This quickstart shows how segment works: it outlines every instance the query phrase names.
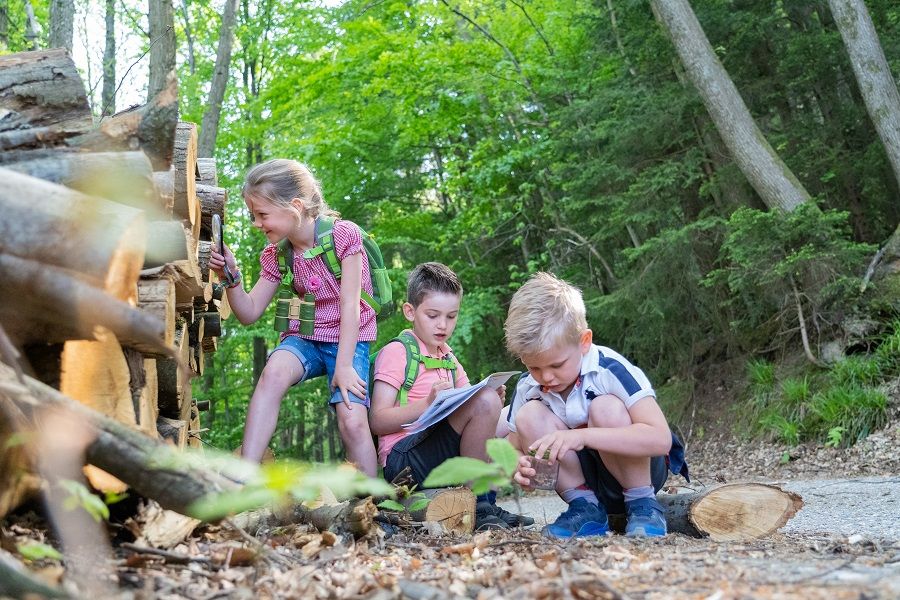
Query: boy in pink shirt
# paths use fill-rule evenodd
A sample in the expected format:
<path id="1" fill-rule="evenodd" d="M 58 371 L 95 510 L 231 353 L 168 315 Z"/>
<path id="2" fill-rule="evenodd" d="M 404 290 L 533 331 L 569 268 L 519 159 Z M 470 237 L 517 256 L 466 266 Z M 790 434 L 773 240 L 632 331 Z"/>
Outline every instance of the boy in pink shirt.
<path id="1" fill-rule="evenodd" d="M 412 324 L 412 330 L 402 333 L 418 344 L 419 366 L 411 387 L 403 389 L 408 373 L 407 349 L 401 341 L 393 340 L 380 351 L 375 361 L 374 382 L 369 419 L 372 432 L 379 436 L 378 456 L 386 480 L 390 481 L 408 467 L 412 478 L 420 486 L 431 471 L 449 458 L 465 456 L 487 461 L 486 440 L 494 436 L 506 388 L 500 388 L 499 393 L 486 387 L 442 421 L 420 432 L 409 434 L 401 426 L 414 421 L 428 408 L 440 390 L 470 386 L 469 379 L 447 344 L 456 326 L 462 295 L 462 286 L 456 274 L 442 263 L 419 264 L 408 277 L 407 301 L 402 307 L 404 315 Z M 494 491 L 477 497 L 476 512 L 476 528 L 505 528 L 533 524 L 533 519 L 509 513 L 496 505 Z"/>

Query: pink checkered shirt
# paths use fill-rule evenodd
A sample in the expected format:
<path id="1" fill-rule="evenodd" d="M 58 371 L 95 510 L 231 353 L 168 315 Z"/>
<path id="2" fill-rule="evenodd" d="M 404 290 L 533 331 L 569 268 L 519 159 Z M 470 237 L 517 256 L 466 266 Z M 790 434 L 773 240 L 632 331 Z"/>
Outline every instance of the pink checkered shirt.
<path id="1" fill-rule="evenodd" d="M 322 254 L 311 259 L 304 259 L 301 253 L 295 251 L 293 264 L 294 286 L 301 297 L 308 291 L 314 294 L 316 301 L 316 316 L 313 336 L 300 336 L 311 340 L 329 342 L 338 342 L 340 331 L 340 285 L 330 271 Z M 373 293 L 368 263 L 362 244 L 362 238 L 358 226 L 348 220 L 339 220 L 334 223 L 333 234 L 335 250 L 338 259 L 342 260 L 347 256 L 358 253 L 362 254 L 362 287 L 369 295 Z M 267 244 L 260 256 L 260 263 L 262 267 L 261 277 L 273 282 L 281 282 L 281 277 L 278 262 L 278 250 L 276 244 Z M 375 312 L 364 302 L 360 300 L 360 328 L 358 341 L 374 341 L 377 333 Z M 281 340 L 288 335 L 299 335 L 299 322 L 292 320 L 288 331 L 281 334 Z M 317 289 L 308 287 L 311 278 L 317 278 L 320 283 Z"/>

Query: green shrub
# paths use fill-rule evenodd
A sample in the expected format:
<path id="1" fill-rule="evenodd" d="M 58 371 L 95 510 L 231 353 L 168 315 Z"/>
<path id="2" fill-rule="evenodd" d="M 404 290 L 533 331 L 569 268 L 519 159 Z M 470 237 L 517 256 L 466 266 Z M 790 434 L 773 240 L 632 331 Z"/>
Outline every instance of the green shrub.
<path id="1" fill-rule="evenodd" d="M 819 439 L 827 439 L 829 432 L 835 428 L 841 427 L 841 446 L 849 446 L 862 439 L 887 422 L 887 397 L 875 388 L 866 388 L 853 385 L 831 387 L 815 395 L 810 406 L 810 421 L 808 427 L 810 436 Z"/>

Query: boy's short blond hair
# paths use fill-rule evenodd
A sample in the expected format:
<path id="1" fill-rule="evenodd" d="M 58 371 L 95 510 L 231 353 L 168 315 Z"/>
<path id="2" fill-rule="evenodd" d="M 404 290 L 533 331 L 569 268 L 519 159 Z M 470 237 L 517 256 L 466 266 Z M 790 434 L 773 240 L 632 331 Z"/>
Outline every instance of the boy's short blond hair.
<path id="1" fill-rule="evenodd" d="M 504 327 L 506 346 L 510 353 L 517 357 L 544 352 L 561 342 L 565 343 L 578 344 L 584 331 L 587 330 L 586 311 L 583 299 L 579 289 L 549 273 L 537 272 L 513 295 Z"/>

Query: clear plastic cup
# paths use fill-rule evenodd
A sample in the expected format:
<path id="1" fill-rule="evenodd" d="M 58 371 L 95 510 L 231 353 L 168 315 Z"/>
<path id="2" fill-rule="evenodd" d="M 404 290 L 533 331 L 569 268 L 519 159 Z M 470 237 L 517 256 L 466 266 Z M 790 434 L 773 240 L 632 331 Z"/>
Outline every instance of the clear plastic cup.
<path id="1" fill-rule="evenodd" d="M 531 479 L 532 486 L 537 489 L 554 490 L 556 485 L 559 469 L 559 462 L 552 463 L 548 460 L 538 458 L 531 456 L 531 464 L 536 473 Z"/>

